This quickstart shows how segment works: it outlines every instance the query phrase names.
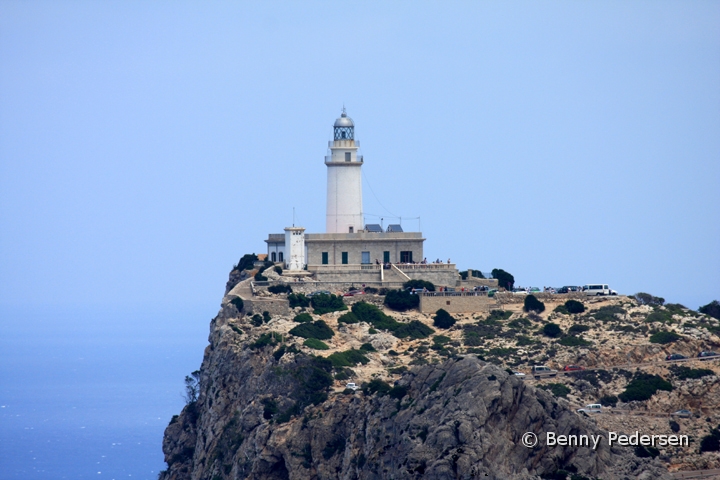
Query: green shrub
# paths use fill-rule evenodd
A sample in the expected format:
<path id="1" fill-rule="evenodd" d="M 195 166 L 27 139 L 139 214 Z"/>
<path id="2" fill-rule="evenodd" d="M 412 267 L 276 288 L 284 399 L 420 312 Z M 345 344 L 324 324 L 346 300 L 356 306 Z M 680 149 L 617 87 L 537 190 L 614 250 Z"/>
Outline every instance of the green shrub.
<path id="1" fill-rule="evenodd" d="M 573 334 L 585 332 L 590 330 L 590 327 L 585 325 L 577 324 L 573 324 L 568 330 L 568 334 Z"/>
<path id="2" fill-rule="evenodd" d="M 435 285 L 428 281 L 416 279 L 407 281 L 403 285 L 403 289 L 426 289 L 429 291 L 435 291 Z"/>
<path id="3" fill-rule="evenodd" d="M 508 290 L 512 290 L 514 283 L 514 277 L 509 273 L 501 269 L 493 269 L 491 272 L 492 278 L 498 279 L 498 286 L 502 288 L 506 288 Z"/>
<path id="4" fill-rule="evenodd" d="M 268 311 L 263 311 L 262 315 L 263 321 L 264 323 L 268 323 L 271 319 L 271 317 Z"/>
<path id="5" fill-rule="evenodd" d="M 512 315 L 513 312 L 509 311 L 497 310 L 492 310 L 489 315 L 487 319 L 487 320 L 494 321 L 500 321 L 509 319 Z"/>
<path id="6" fill-rule="evenodd" d="M 627 313 L 626 310 L 619 306 L 615 305 L 611 305 L 609 306 L 604 306 L 595 311 L 589 313 L 588 315 L 593 316 L 596 320 L 604 322 L 618 320 L 616 314 L 623 314 Z"/>
<path id="7" fill-rule="evenodd" d="M 530 294 L 525 297 L 524 302 L 523 310 L 526 312 L 530 312 L 541 313 L 546 309 L 544 303 L 539 300 L 533 295 Z"/>
<path id="8" fill-rule="evenodd" d="M 635 455 L 640 458 L 654 458 L 660 455 L 660 451 L 656 448 L 651 446 L 647 446 L 637 445 L 634 450 Z"/>
<path id="9" fill-rule="evenodd" d="M 281 341 L 282 337 L 280 333 L 274 332 L 263 334 L 254 342 L 249 345 L 249 348 L 253 349 L 253 350 L 262 348 L 269 345 L 274 345 Z"/>
<path id="10" fill-rule="evenodd" d="M 523 335 L 518 335 L 516 338 L 516 344 L 519 346 L 526 346 L 535 344 L 537 341 L 530 338 L 530 337 Z"/>
<path id="11" fill-rule="evenodd" d="M 330 347 L 326 344 L 320 340 L 313 338 L 307 338 L 303 343 L 303 345 L 309 348 L 317 350 L 329 350 Z"/>
<path id="12" fill-rule="evenodd" d="M 512 329 L 519 330 L 523 330 L 528 327 L 532 325 L 532 323 L 528 318 L 522 317 L 517 319 L 513 320 L 507 324 L 508 327 Z"/>
<path id="13" fill-rule="evenodd" d="M 347 367 L 354 366 L 359 363 L 364 365 L 368 363 L 369 361 L 364 352 L 360 350 L 351 349 L 347 351 L 334 353 L 328 356 L 327 358 L 331 363 L 334 368 Z"/>
<path id="14" fill-rule="evenodd" d="M 299 351 L 294 344 L 288 347 L 286 345 L 282 345 L 273 353 L 273 357 L 277 360 L 278 360 L 286 353 L 298 353 Z"/>
<path id="15" fill-rule="evenodd" d="M 287 293 L 292 293 L 292 288 L 288 285 L 283 284 L 279 284 L 277 285 L 273 285 L 267 288 L 270 293 L 276 294 Z"/>
<path id="16" fill-rule="evenodd" d="M 254 314 L 251 318 L 250 320 L 252 325 L 258 327 L 262 325 L 263 323 L 263 318 L 262 316 L 258 314 Z"/>
<path id="17" fill-rule="evenodd" d="M 406 324 L 400 324 L 400 327 L 391 332 L 398 338 L 421 339 L 428 337 L 436 331 L 417 320 L 414 320 Z"/>
<path id="18" fill-rule="evenodd" d="M 377 351 L 372 345 L 371 343 L 363 343 L 360 348 L 361 351 L 369 352 L 373 352 Z"/>
<path id="19" fill-rule="evenodd" d="M 342 323 L 351 324 L 359 323 L 360 321 L 357 317 L 353 312 L 349 312 L 344 314 L 338 318 L 338 323 Z"/>
<path id="20" fill-rule="evenodd" d="M 567 315 L 571 314 L 570 313 L 566 306 L 563 303 L 562 305 L 555 306 L 557 307 L 553 310 L 553 312 L 562 314 Z"/>
<path id="21" fill-rule="evenodd" d="M 716 428 L 711 430 L 710 434 L 702 438 L 700 444 L 700 453 L 707 452 L 715 452 L 720 451 L 720 430 Z"/>
<path id="22" fill-rule="evenodd" d="M 548 323 L 543 327 L 542 331 L 544 335 L 553 338 L 559 337 L 562 333 L 560 326 L 554 323 Z"/>
<path id="23" fill-rule="evenodd" d="M 568 312 L 572 314 L 577 314 L 582 313 L 586 310 L 584 304 L 576 300 L 568 300 L 564 305 Z"/>
<path id="24" fill-rule="evenodd" d="M 338 435 L 328 442 L 322 452 L 323 458 L 327 461 L 337 453 L 345 450 L 346 441 L 344 437 Z"/>
<path id="25" fill-rule="evenodd" d="M 452 338 L 442 335 L 437 335 L 433 337 L 433 342 L 438 345 L 444 345 L 450 342 Z"/>
<path id="26" fill-rule="evenodd" d="M 571 391 L 568 387 L 561 383 L 547 383 L 549 384 L 540 385 L 539 388 L 550 391 L 555 397 L 561 397 L 566 398 Z"/>
<path id="27" fill-rule="evenodd" d="M 663 323 L 667 323 L 669 324 L 673 322 L 673 317 L 672 319 L 673 314 L 669 311 L 657 308 L 646 317 L 645 322 L 650 323 L 654 322 Z"/>
<path id="28" fill-rule="evenodd" d="M 438 309 L 435 316 L 433 319 L 433 323 L 436 327 L 446 329 L 452 327 L 456 323 L 456 319 L 450 315 L 447 311 L 443 309 Z"/>
<path id="29" fill-rule="evenodd" d="M 581 346 L 586 346 L 591 345 L 591 342 L 587 341 L 580 337 L 569 335 L 571 336 L 566 336 L 560 339 L 558 343 L 561 345 L 570 347 Z"/>
<path id="30" fill-rule="evenodd" d="M 398 322 L 391 317 L 385 314 L 378 308 L 374 305 L 363 302 L 358 302 L 352 306 L 352 313 L 361 321 L 369 323 L 375 328 L 382 329 L 390 331 L 393 335 L 399 338 L 408 338 L 415 339 L 427 337 L 435 331 L 416 320 L 406 324 Z"/>
<path id="31" fill-rule="evenodd" d="M 303 313 L 296 315 L 293 320 L 294 322 L 299 323 L 309 323 L 313 321 L 313 317 L 310 314 L 306 313 Z"/>
<path id="32" fill-rule="evenodd" d="M 716 300 L 711 301 L 708 305 L 702 306 L 698 309 L 699 312 L 710 316 L 717 319 L 720 319 L 720 303 Z"/>
<path id="33" fill-rule="evenodd" d="M 715 371 L 708 369 L 695 369 L 685 366 L 674 365 L 670 367 L 670 369 L 674 376 L 679 380 L 693 379 L 697 379 L 701 378 L 705 376 L 710 376 L 715 375 Z"/>
<path id="34" fill-rule="evenodd" d="M 233 268 L 233 270 L 240 270 L 238 271 L 246 270 L 250 270 L 253 268 L 254 262 L 258 260 L 257 254 L 245 254 Z"/>
<path id="35" fill-rule="evenodd" d="M 254 278 L 256 282 L 264 282 L 268 281 L 268 277 L 265 276 L 261 274 L 261 272 L 260 271 L 255 274 Z"/>
<path id="36" fill-rule="evenodd" d="M 238 311 L 238 312 L 242 312 L 244 305 L 242 298 L 238 297 L 236 297 L 232 299 L 230 303 L 234 305 Z"/>
<path id="37" fill-rule="evenodd" d="M 331 312 L 347 310 L 347 306 L 345 305 L 341 296 L 322 294 L 312 295 L 311 304 L 316 314 L 320 315 Z"/>
<path id="38" fill-rule="evenodd" d="M 656 297 L 647 293 L 639 292 L 633 296 L 637 302 L 641 305 L 660 306 L 664 304 L 665 300 L 660 297 Z"/>
<path id="39" fill-rule="evenodd" d="M 388 395 L 392 398 L 396 398 L 394 399 L 400 400 L 407 394 L 408 390 L 407 386 L 403 386 L 397 385 L 399 386 L 395 386 L 389 390 Z"/>
<path id="40" fill-rule="evenodd" d="M 306 308 L 310 306 L 310 300 L 304 294 L 300 293 L 298 294 L 292 293 L 288 295 L 289 305 L 290 308 L 294 308 L 299 307 Z"/>
<path id="41" fill-rule="evenodd" d="M 618 401 L 618 397 L 614 395 L 607 395 L 600 398 L 600 404 L 607 407 L 613 407 L 613 408 L 617 405 Z"/>
<path id="42" fill-rule="evenodd" d="M 642 401 L 650 399 L 658 390 L 668 391 L 672 391 L 673 388 L 671 384 L 658 375 L 654 375 L 643 373 L 638 373 L 626 387 L 625 391 L 618 395 L 619 399 L 624 402 L 637 401 Z"/>
<path id="43" fill-rule="evenodd" d="M 404 290 L 389 290 L 385 297 L 384 304 L 393 310 L 398 311 L 405 311 L 417 308 L 419 305 L 420 297 Z"/>
<path id="44" fill-rule="evenodd" d="M 362 390 L 365 395 L 372 395 L 376 393 L 382 396 L 388 393 L 391 389 L 390 385 L 386 382 L 382 380 L 378 379 L 374 379 L 370 382 L 362 385 Z"/>
<path id="45" fill-rule="evenodd" d="M 674 332 L 668 331 L 659 331 L 654 333 L 650 337 L 650 342 L 660 344 L 666 344 L 674 342 L 683 337 Z"/>
<path id="46" fill-rule="evenodd" d="M 282 275 L 283 271 L 282 267 L 278 266 L 274 266 L 273 268 L 276 273 L 280 275 Z"/>
<path id="47" fill-rule="evenodd" d="M 377 330 L 373 328 L 369 328 L 368 330 L 368 334 L 369 334 L 373 335 L 378 333 L 378 331 Z"/>
<path id="48" fill-rule="evenodd" d="M 334 332 L 322 319 L 311 323 L 303 323 L 295 327 L 288 332 L 293 335 L 304 338 L 314 338 L 320 340 L 326 340 L 331 338 L 334 336 Z"/>

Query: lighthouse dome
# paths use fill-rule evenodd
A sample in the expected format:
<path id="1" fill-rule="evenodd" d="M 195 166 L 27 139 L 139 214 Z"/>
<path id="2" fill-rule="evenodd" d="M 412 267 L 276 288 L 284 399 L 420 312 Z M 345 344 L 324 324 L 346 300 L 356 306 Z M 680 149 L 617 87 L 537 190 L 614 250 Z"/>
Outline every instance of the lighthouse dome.
<path id="1" fill-rule="evenodd" d="M 345 112 L 343 112 L 339 118 L 335 121 L 334 126 L 335 127 L 354 127 L 354 123 L 352 119 L 351 118 L 347 116 Z"/>

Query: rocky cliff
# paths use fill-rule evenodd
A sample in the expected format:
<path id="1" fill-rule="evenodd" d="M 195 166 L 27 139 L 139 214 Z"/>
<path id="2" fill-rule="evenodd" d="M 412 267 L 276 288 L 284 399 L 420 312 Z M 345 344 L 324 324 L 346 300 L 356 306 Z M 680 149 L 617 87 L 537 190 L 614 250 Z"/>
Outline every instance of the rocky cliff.
<path id="1" fill-rule="evenodd" d="M 609 447 L 601 442 L 599 449 L 543 446 L 544 431 L 560 434 L 601 434 L 594 420 L 575 414 L 567 401 L 526 383 L 497 366 L 480 360 L 473 354 L 455 355 L 434 364 L 408 366 L 402 374 L 391 377 L 375 373 L 362 391 L 342 391 L 330 361 L 309 351 L 285 332 L 292 319 L 276 318 L 261 326 L 251 326 L 226 298 L 221 310 L 210 326 L 210 335 L 201 370 L 199 399 L 187 405 L 166 429 L 163 448 L 168 466 L 159 480 L 284 479 L 490 478 L 495 479 L 566 478 L 566 471 L 574 478 L 671 478 L 658 459 L 637 458 L 630 447 Z M 540 445 L 532 449 L 522 445 L 521 438 L 528 431 L 541 437 Z"/>

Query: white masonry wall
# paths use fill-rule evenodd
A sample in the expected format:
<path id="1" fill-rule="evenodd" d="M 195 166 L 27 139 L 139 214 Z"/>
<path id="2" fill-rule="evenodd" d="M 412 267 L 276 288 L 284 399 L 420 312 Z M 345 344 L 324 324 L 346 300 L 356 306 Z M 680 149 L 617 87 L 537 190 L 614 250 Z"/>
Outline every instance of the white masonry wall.
<path id="1" fill-rule="evenodd" d="M 330 143 L 331 155 L 326 157 L 327 173 L 327 198 L 326 221 L 326 233 L 345 233 L 361 231 L 364 227 L 362 208 L 362 180 L 361 169 L 363 162 L 357 155 L 357 144 L 352 140 L 338 140 Z"/>
<path id="2" fill-rule="evenodd" d="M 306 250 L 304 240 L 304 233 L 305 229 L 302 227 L 288 227 L 284 229 L 285 231 L 285 245 L 286 251 L 285 262 L 287 270 L 304 270 L 306 263 L 305 256 Z"/>

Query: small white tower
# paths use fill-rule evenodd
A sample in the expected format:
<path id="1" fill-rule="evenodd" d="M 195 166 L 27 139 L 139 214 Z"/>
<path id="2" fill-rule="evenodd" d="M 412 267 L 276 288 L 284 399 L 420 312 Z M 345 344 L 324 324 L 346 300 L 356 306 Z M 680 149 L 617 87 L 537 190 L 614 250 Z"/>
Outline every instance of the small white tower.
<path id="1" fill-rule="evenodd" d="M 326 221 L 326 233 L 354 233 L 363 229 L 362 197 L 362 182 L 361 169 L 363 162 L 362 156 L 356 155 L 360 144 L 354 140 L 354 123 L 346 114 L 344 107 L 341 116 L 334 122 L 334 140 L 329 143 L 330 155 L 325 157 L 325 163 L 327 167 L 327 198 Z"/>
<path id="2" fill-rule="evenodd" d="M 285 259 L 286 269 L 290 271 L 300 271 L 304 270 L 306 264 L 305 257 L 305 250 L 304 233 L 305 229 L 302 227 L 287 227 L 284 229 L 285 233 L 285 248 L 286 254 Z"/>

